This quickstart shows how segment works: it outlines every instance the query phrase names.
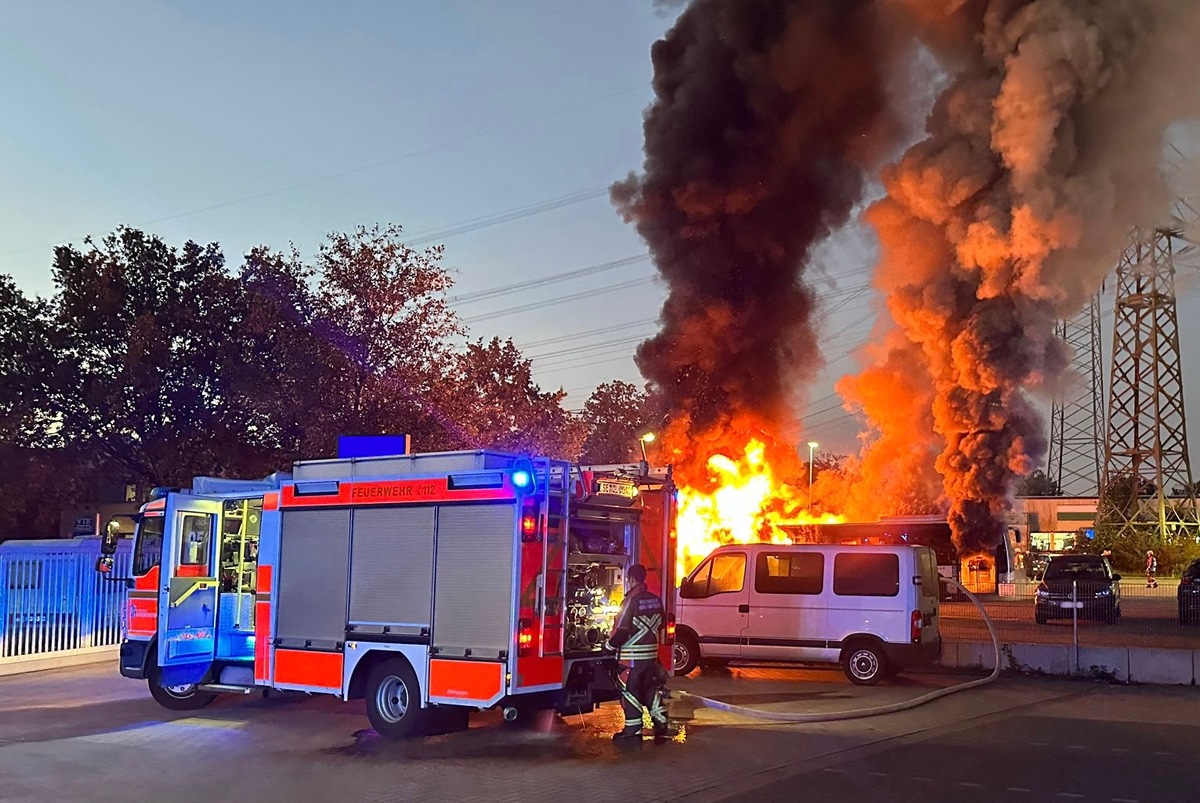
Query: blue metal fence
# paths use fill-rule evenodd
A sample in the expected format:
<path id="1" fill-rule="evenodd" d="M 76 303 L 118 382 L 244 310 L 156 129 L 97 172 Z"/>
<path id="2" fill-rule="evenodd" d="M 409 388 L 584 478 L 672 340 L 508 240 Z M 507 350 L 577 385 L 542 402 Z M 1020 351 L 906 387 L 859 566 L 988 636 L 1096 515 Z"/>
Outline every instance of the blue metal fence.
<path id="1" fill-rule="evenodd" d="M 108 580 L 94 569 L 99 552 L 99 538 L 91 537 L 66 540 L 12 541 L 0 544 L 0 663 L 94 648 L 112 647 L 120 644 L 125 606 L 125 584 Z M 131 565 L 131 543 L 124 539 L 119 545 L 110 577 L 128 577 Z"/>

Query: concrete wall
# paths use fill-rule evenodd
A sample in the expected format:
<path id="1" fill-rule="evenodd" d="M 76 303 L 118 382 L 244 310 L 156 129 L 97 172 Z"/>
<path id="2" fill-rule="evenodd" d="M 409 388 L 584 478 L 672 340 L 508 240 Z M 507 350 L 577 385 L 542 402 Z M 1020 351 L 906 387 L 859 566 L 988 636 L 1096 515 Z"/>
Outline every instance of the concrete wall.
<path id="1" fill-rule="evenodd" d="M 101 647 L 99 648 L 88 648 L 39 656 L 38 655 L 7 658 L 0 659 L 0 677 L 97 663 L 111 663 L 115 674 L 119 658 L 119 647 Z"/>
<path id="2" fill-rule="evenodd" d="M 1076 648 L 1066 645 L 1024 644 L 1002 644 L 1000 654 L 1001 670 L 1061 676 L 1106 677 L 1115 681 L 1146 684 L 1195 685 L 1200 682 L 1200 651 L 1185 650 L 1088 647 Z M 995 652 L 990 642 L 944 642 L 941 665 L 945 667 L 994 669 Z"/>

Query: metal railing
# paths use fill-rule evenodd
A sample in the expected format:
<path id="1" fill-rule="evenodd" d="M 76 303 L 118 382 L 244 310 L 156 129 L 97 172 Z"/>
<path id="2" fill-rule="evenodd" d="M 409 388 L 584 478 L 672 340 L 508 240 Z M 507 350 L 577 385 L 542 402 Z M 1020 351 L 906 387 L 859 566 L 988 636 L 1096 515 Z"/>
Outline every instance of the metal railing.
<path id="1" fill-rule="evenodd" d="M 94 570 L 98 553 L 98 538 L 58 541 L 6 542 L 0 546 L 0 664 L 90 649 L 118 646 L 121 639 L 126 596 L 124 584 L 108 579 Z M 114 567 L 107 577 L 127 577 L 130 571 L 131 553 L 128 542 L 123 542 L 114 558 Z"/>
<path id="2" fill-rule="evenodd" d="M 1060 598 L 1043 598 L 1039 616 L 1037 601 L 1038 582 L 1022 582 L 1000 585 L 994 594 L 980 596 L 1004 643 L 1056 644 L 1072 646 L 1165 649 L 1200 649 L 1200 616 L 1191 614 L 1197 602 L 1185 596 L 1182 613 L 1178 596 L 1178 580 L 1161 578 L 1155 588 L 1147 588 L 1144 579 L 1127 578 L 1119 583 L 1119 606 L 1093 596 L 1077 584 Z M 942 602 L 940 630 L 944 638 L 957 641 L 987 641 L 988 635 L 982 617 L 970 602 L 951 599 Z"/>

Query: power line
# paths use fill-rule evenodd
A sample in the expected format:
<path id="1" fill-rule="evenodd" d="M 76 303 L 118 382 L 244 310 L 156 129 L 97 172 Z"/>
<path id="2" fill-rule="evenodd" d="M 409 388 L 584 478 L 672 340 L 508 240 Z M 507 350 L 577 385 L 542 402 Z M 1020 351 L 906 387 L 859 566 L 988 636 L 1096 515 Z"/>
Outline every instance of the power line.
<path id="1" fill-rule="evenodd" d="M 531 311 L 557 305 L 584 298 L 589 298 L 622 290 L 649 284 L 654 281 L 654 277 L 645 277 L 581 292 L 548 300 L 533 302 L 463 319 L 464 323 L 470 324 L 493 319 L 523 312 Z"/>
<path id="2" fill-rule="evenodd" d="M 618 345 L 627 345 L 642 342 L 653 333 L 646 333 L 629 337 L 605 341 L 589 345 L 578 346 L 532 355 L 526 355 L 527 359 L 533 360 L 544 359 L 552 357 L 570 355 Z"/>
<path id="3" fill-rule="evenodd" d="M 483 130 L 372 162 L 337 171 L 272 189 L 145 221 L 132 225 L 138 228 L 175 220 L 271 197 L 351 175 L 389 165 L 494 134 L 529 123 L 567 113 L 600 102 L 647 87 L 649 83 L 642 83 L 546 112 L 515 120 Z M 0 254 L 4 256 L 60 245 L 63 239 L 52 243 L 24 247 Z"/>
<path id="4" fill-rule="evenodd" d="M 448 239 L 461 234 L 468 233 L 515 220 L 547 212 L 607 195 L 609 187 L 601 186 L 515 208 L 470 219 L 438 228 L 426 230 L 405 238 L 405 242 L 410 248 Z"/>
<path id="5" fill-rule="evenodd" d="M 619 359 L 632 358 L 633 354 L 623 347 L 601 352 L 590 357 L 598 357 L 613 354 L 622 353 L 627 356 L 619 356 L 596 362 L 591 361 L 579 362 L 574 359 L 557 359 L 547 363 L 534 364 L 536 369 L 541 370 L 555 369 L 560 370 L 573 370 L 577 368 L 586 367 L 603 362 L 611 362 Z M 841 333 L 836 333 L 821 340 L 825 342 L 834 338 Z M 853 327 L 857 322 L 852 322 L 847 328 Z M 865 320 L 869 315 L 859 320 Z M 858 348 L 861 343 L 853 347 Z"/>
<path id="6" fill-rule="evenodd" d="M 531 289 L 538 288 L 647 261 L 649 254 L 642 254 L 583 267 L 575 270 L 488 289 L 467 293 L 449 298 L 449 303 L 456 305 L 478 302 Z"/>
<path id="7" fill-rule="evenodd" d="M 634 356 L 633 352 L 625 346 L 621 346 L 615 348 L 609 347 L 598 353 L 589 355 L 585 359 L 611 355 L 617 356 L 624 355 L 632 360 Z M 579 358 L 566 358 L 565 354 L 564 356 L 551 359 L 549 362 L 535 362 L 535 367 L 543 369 L 560 366 L 570 365 L 578 362 Z"/>
<path id="8" fill-rule="evenodd" d="M 535 370 L 552 367 L 559 372 L 575 370 L 619 361 L 623 361 L 631 359 L 632 355 L 625 354 L 621 356 L 600 360 L 591 361 L 573 365 L 569 363 L 562 366 L 545 366 L 543 367 L 535 366 Z"/>
<path id="9" fill-rule="evenodd" d="M 528 349 L 546 345 L 562 343 L 601 334 L 608 334 L 653 323 L 658 319 L 650 318 L 619 325 L 601 328 L 579 333 L 533 341 L 521 344 L 521 349 Z"/>

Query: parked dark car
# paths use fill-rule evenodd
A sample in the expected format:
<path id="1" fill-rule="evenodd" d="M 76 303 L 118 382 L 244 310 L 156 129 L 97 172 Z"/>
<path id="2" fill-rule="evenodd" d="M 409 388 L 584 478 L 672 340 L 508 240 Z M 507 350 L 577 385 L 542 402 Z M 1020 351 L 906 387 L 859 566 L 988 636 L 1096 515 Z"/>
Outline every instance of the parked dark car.
<path id="1" fill-rule="evenodd" d="M 1179 619 L 1180 624 L 1200 624 L 1200 559 L 1195 559 L 1183 570 L 1177 592 Z"/>
<path id="2" fill-rule="evenodd" d="M 1070 619 L 1078 613 L 1079 619 L 1090 619 L 1112 624 L 1121 616 L 1120 583 L 1121 576 L 1113 572 L 1111 565 L 1105 557 L 1091 555 L 1061 555 L 1051 558 L 1035 594 L 1035 620 L 1039 625 L 1053 619 Z"/>

